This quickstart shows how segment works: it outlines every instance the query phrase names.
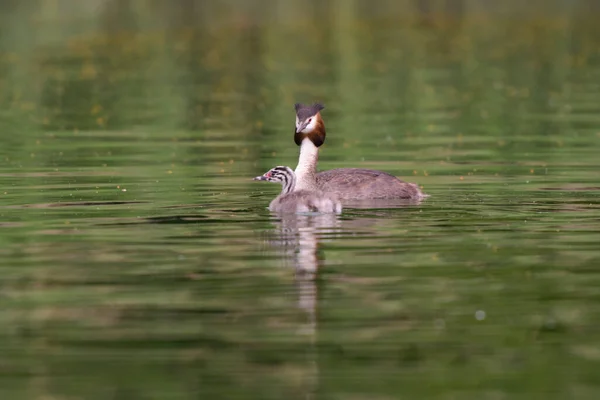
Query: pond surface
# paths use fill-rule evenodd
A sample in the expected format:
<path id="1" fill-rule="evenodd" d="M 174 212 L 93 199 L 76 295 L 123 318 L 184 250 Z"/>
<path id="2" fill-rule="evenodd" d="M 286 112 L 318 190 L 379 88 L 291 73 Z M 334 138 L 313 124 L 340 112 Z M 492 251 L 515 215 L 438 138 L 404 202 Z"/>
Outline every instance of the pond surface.
<path id="1" fill-rule="evenodd" d="M 38 9 L 15 3 L 0 12 L 0 268 L 1 324 L 0 395 L 7 399 L 387 399 L 398 398 L 473 399 L 598 398 L 600 357 L 600 244 L 600 31 L 596 17 L 586 16 L 585 0 L 566 8 L 550 7 L 542 15 L 460 10 L 464 15 L 421 17 L 407 5 L 386 4 L 365 13 L 349 8 L 297 8 L 285 1 L 275 11 L 249 7 L 220 8 L 206 3 L 96 2 L 40 1 Z M 431 196 L 420 204 L 400 207 L 346 208 L 341 216 L 274 216 L 266 208 L 280 187 L 250 179 L 277 165 L 296 165 L 299 150 L 293 141 L 294 102 L 324 101 L 328 136 L 320 157 L 320 169 L 352 166 L 381 169 L 418 184 Z"/>

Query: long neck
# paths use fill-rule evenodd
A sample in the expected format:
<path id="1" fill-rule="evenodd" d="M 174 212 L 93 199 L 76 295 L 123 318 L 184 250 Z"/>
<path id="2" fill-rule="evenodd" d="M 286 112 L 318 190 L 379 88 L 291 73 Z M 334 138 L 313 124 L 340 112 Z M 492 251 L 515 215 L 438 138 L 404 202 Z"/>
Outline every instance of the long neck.
<path id="1" fill-rule="evenodd" d="M 300 146 L 300 150 L 299 161 L 295 171 L 296 184 L 293 190 L 317 190 L 316 177 L 316 168 L 318 160 L 318 154 L 319 148 L 315 146 L 309 138 L 304 138 Z"/>
<path id="2" fill-rule="evenodd" d="M 281 195 L 287 194 L 293 191 L 294 191 L 296 184 L 296 177 L 294 173 L 290 170 L 290 173 L 286 173 L 284 176 L 284 180 L 282 182 L 282 190 Z"/>

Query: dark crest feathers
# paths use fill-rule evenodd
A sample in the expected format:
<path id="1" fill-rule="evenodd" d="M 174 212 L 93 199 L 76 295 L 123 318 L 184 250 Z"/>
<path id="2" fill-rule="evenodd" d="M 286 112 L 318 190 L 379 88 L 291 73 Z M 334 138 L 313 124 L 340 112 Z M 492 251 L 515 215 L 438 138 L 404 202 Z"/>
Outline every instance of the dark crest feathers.
<path id="1" fill-rule="evenodd" d="M 296 103 L 294 107 L 295 107 L 297 118 L 302 121 L 315 115 L 326 107 L 318 102 L 308 106 L 300 103 Z"/>

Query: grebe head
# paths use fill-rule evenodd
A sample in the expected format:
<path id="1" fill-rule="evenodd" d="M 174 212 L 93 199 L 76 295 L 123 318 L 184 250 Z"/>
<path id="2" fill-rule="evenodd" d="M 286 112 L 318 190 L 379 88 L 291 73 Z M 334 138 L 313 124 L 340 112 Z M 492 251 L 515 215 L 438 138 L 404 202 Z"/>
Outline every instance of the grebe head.
<path id="1" fill-rule="evenodd" d="M 283 188 L 282 193 L 287 193 L 291 192 L 294 188 L 296 179 L 294 171 L 290 168 L 286 166 L 278 166 L 271 169 L 261 176 L 256 176 L 253 180 L 274 182 L 282 184 Z"/>
<path id="2" fill-rule="evenodd" d="M 309 138 L 317 148 L 324 143 L 326 134 L 325 126 L 320 114 L 320 111 L 324 109 L 323 105 L 319 103 L 315 103 L 311 105 L 307 105 L 296 103 L 295 105 L 296 115 L 295 134 L 294 139 L 296 144 L 300 145 L 305 138 Z"/>

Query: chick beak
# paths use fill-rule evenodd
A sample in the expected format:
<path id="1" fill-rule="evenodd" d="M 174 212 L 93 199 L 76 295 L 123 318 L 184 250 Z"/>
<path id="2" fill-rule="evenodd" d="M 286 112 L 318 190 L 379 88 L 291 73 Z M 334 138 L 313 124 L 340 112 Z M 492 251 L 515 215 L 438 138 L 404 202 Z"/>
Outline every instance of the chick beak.
<path id="1" fill-rule="evenodd" d="M 254 178 L 253 179 L 253 180 L 258 181 L 264 181 L 268 179 L 263 175 L 262 176 L 258 176 Z"/>

